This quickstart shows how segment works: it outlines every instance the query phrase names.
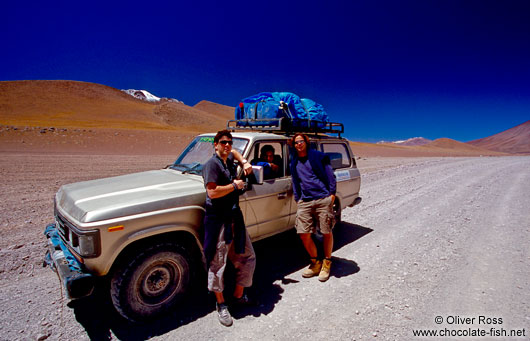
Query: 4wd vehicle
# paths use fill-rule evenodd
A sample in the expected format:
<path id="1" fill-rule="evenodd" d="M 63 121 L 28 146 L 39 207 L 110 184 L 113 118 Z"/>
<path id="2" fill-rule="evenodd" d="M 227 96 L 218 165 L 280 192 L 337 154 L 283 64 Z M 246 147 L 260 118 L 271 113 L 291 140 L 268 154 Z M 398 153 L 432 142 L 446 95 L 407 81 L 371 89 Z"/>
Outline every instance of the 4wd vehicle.
<path id="1" fill-rule="evenodd" d="M 198 135 L 172 165 L 163 169 L 64 185 L 55 195 L 55 222 L 46 227 L 45 232 L 50 247 L 45 260 L 58 274 L 68 298 L 75 299 L 90 295 L 93 290 L 96 276 L 110 280 L 112 303 L 121 315 L 133 321 L 153 316 L 175 306 L 193 281 L 193 274 L 204 270 L 202 246 L 202 225 L 206 193 L 201 174 L 202 167 L 213 154 L 213 134 Z M 233 132 L 234 147 L 249 161 L 256 160 L 262 147 L 268 145 L 273 147 L 276 159 L 280 166 L 275 178 L 263 180 L 263 168 L 255 167 L 255 180 L 240 198 L 240 204 L 248 231 L 253 241 L 277 234 L 294 226 L 297 205 L 294 201 L 289 166 L 289 133 L 269 131 L 249 126 L 247 131 Z M 310 133 L 311 146 L 328 154 L 337 179 L 337 190 L 334 210 L 339 222 L 342 208 L 359 204 L 360 174 L 347 140 L 322 133 Z"/>

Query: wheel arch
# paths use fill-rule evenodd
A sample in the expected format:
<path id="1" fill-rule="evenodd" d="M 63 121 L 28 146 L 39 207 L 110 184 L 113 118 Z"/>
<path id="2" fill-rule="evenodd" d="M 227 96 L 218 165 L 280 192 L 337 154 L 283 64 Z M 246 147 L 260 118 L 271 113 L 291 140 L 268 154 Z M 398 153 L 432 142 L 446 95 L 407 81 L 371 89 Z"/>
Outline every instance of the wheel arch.
<path id="1" fill-rule="evenodd" d="M 205 259 L 201 242 L 200 241 L 198 233 L 193 229 L 185 227 L 175 227 L 175 229 L 170 231 L 163 231 L 145 238 L 134 238 L 128 243 L 115 255 L 107 272 L 107 275 L 111 274 L 122 264 L 132 257 L 141 250 L 149 248 L 152 245 L 162 242 L 173 242 L 183 247 L 188 252 L 190 257 L 193 262 L 194 266 L 201 264 L 205 267 Z"/>

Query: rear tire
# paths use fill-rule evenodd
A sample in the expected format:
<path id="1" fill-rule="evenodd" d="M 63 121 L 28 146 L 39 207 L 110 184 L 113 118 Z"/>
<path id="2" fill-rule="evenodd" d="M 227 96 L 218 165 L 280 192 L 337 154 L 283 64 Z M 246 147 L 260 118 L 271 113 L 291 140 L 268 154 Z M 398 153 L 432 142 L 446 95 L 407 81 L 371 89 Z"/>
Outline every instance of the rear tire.
<path id="1" fill-rule="evenodd" d="M 191 280 L 191 263 L 185 249 L 175 243 L 159 243 L 148 248 L 133 257 L 123 264 L 114 274 L 111 280 L 111 297 L 116 310 L 125 318 L 132 321 L 137 321 L 153 317 L 173 308 L 188 288 Z"/>

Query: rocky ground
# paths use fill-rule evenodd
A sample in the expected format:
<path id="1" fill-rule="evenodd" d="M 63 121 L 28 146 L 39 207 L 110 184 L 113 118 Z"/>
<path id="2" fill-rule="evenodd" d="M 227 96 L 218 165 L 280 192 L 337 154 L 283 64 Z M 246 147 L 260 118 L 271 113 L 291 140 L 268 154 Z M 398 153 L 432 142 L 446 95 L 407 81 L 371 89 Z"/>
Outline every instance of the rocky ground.
<path id="1" fill-rule="evenodd" d="M 4 153 L 0 160 L 2 183 L 0 226 L 0 340 L 160 339 L 298 339 L 304 337 L 315 339 L 368 339 L 399 340 L 426 339 L 412 336 L 416 329 L 448 330 L 481 329 L 489 333 L 516 330 L 527 339 L 530 332 L 530 196 L 530 157 L 436 158 L 362 158 L 357 160 L 362 172 L 361 205 L 343 211 L 343 223 L 336 227 L 336 246 L 332 276 L 326 283 L 300 277 L 306 262 L 300 242 L 292 231 L 255 243 L 258 261 L 252 292 L 262 303 L 254 309 L 236 312 L 234 326 L 227 328 L 218 323 L 211 298 L 200 290 L 183 304 L 183 309 L 155 322 L 138 325 L 127 324 L 114 312 L 102 285 L 93 297 L 71 303 L 64 299 L 56 274 L 41 265 L 45 249 L 44 226 L 53 219 L 53 195 L 61 184 L 163 167 L 175 158 L 165 155 L 63 155 Z M 492 340 L 515 339 L 511 337 L 485 337 Z"/>

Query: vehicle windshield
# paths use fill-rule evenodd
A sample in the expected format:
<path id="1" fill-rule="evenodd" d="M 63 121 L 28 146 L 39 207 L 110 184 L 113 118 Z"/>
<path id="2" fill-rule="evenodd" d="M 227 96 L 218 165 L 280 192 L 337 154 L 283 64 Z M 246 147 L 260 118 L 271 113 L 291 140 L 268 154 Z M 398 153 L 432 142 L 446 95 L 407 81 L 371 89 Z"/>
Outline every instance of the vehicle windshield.
<path id="1" fill-rule="evenodd" d="M 198 136 L 190 143 L 174 163 L 169 168 L 181 171 L 184 173 L 190 173 L 200 175 L 202 175 L 202 170 L 203 166 L 212 156 L 214 152 L 214 148 L 213 144 L 214 140 L 214 136 Z M 248 143 L 248 140 L 239 138 L 233 138 L 233 149 L 237 150 L 242 155 Z"/>

